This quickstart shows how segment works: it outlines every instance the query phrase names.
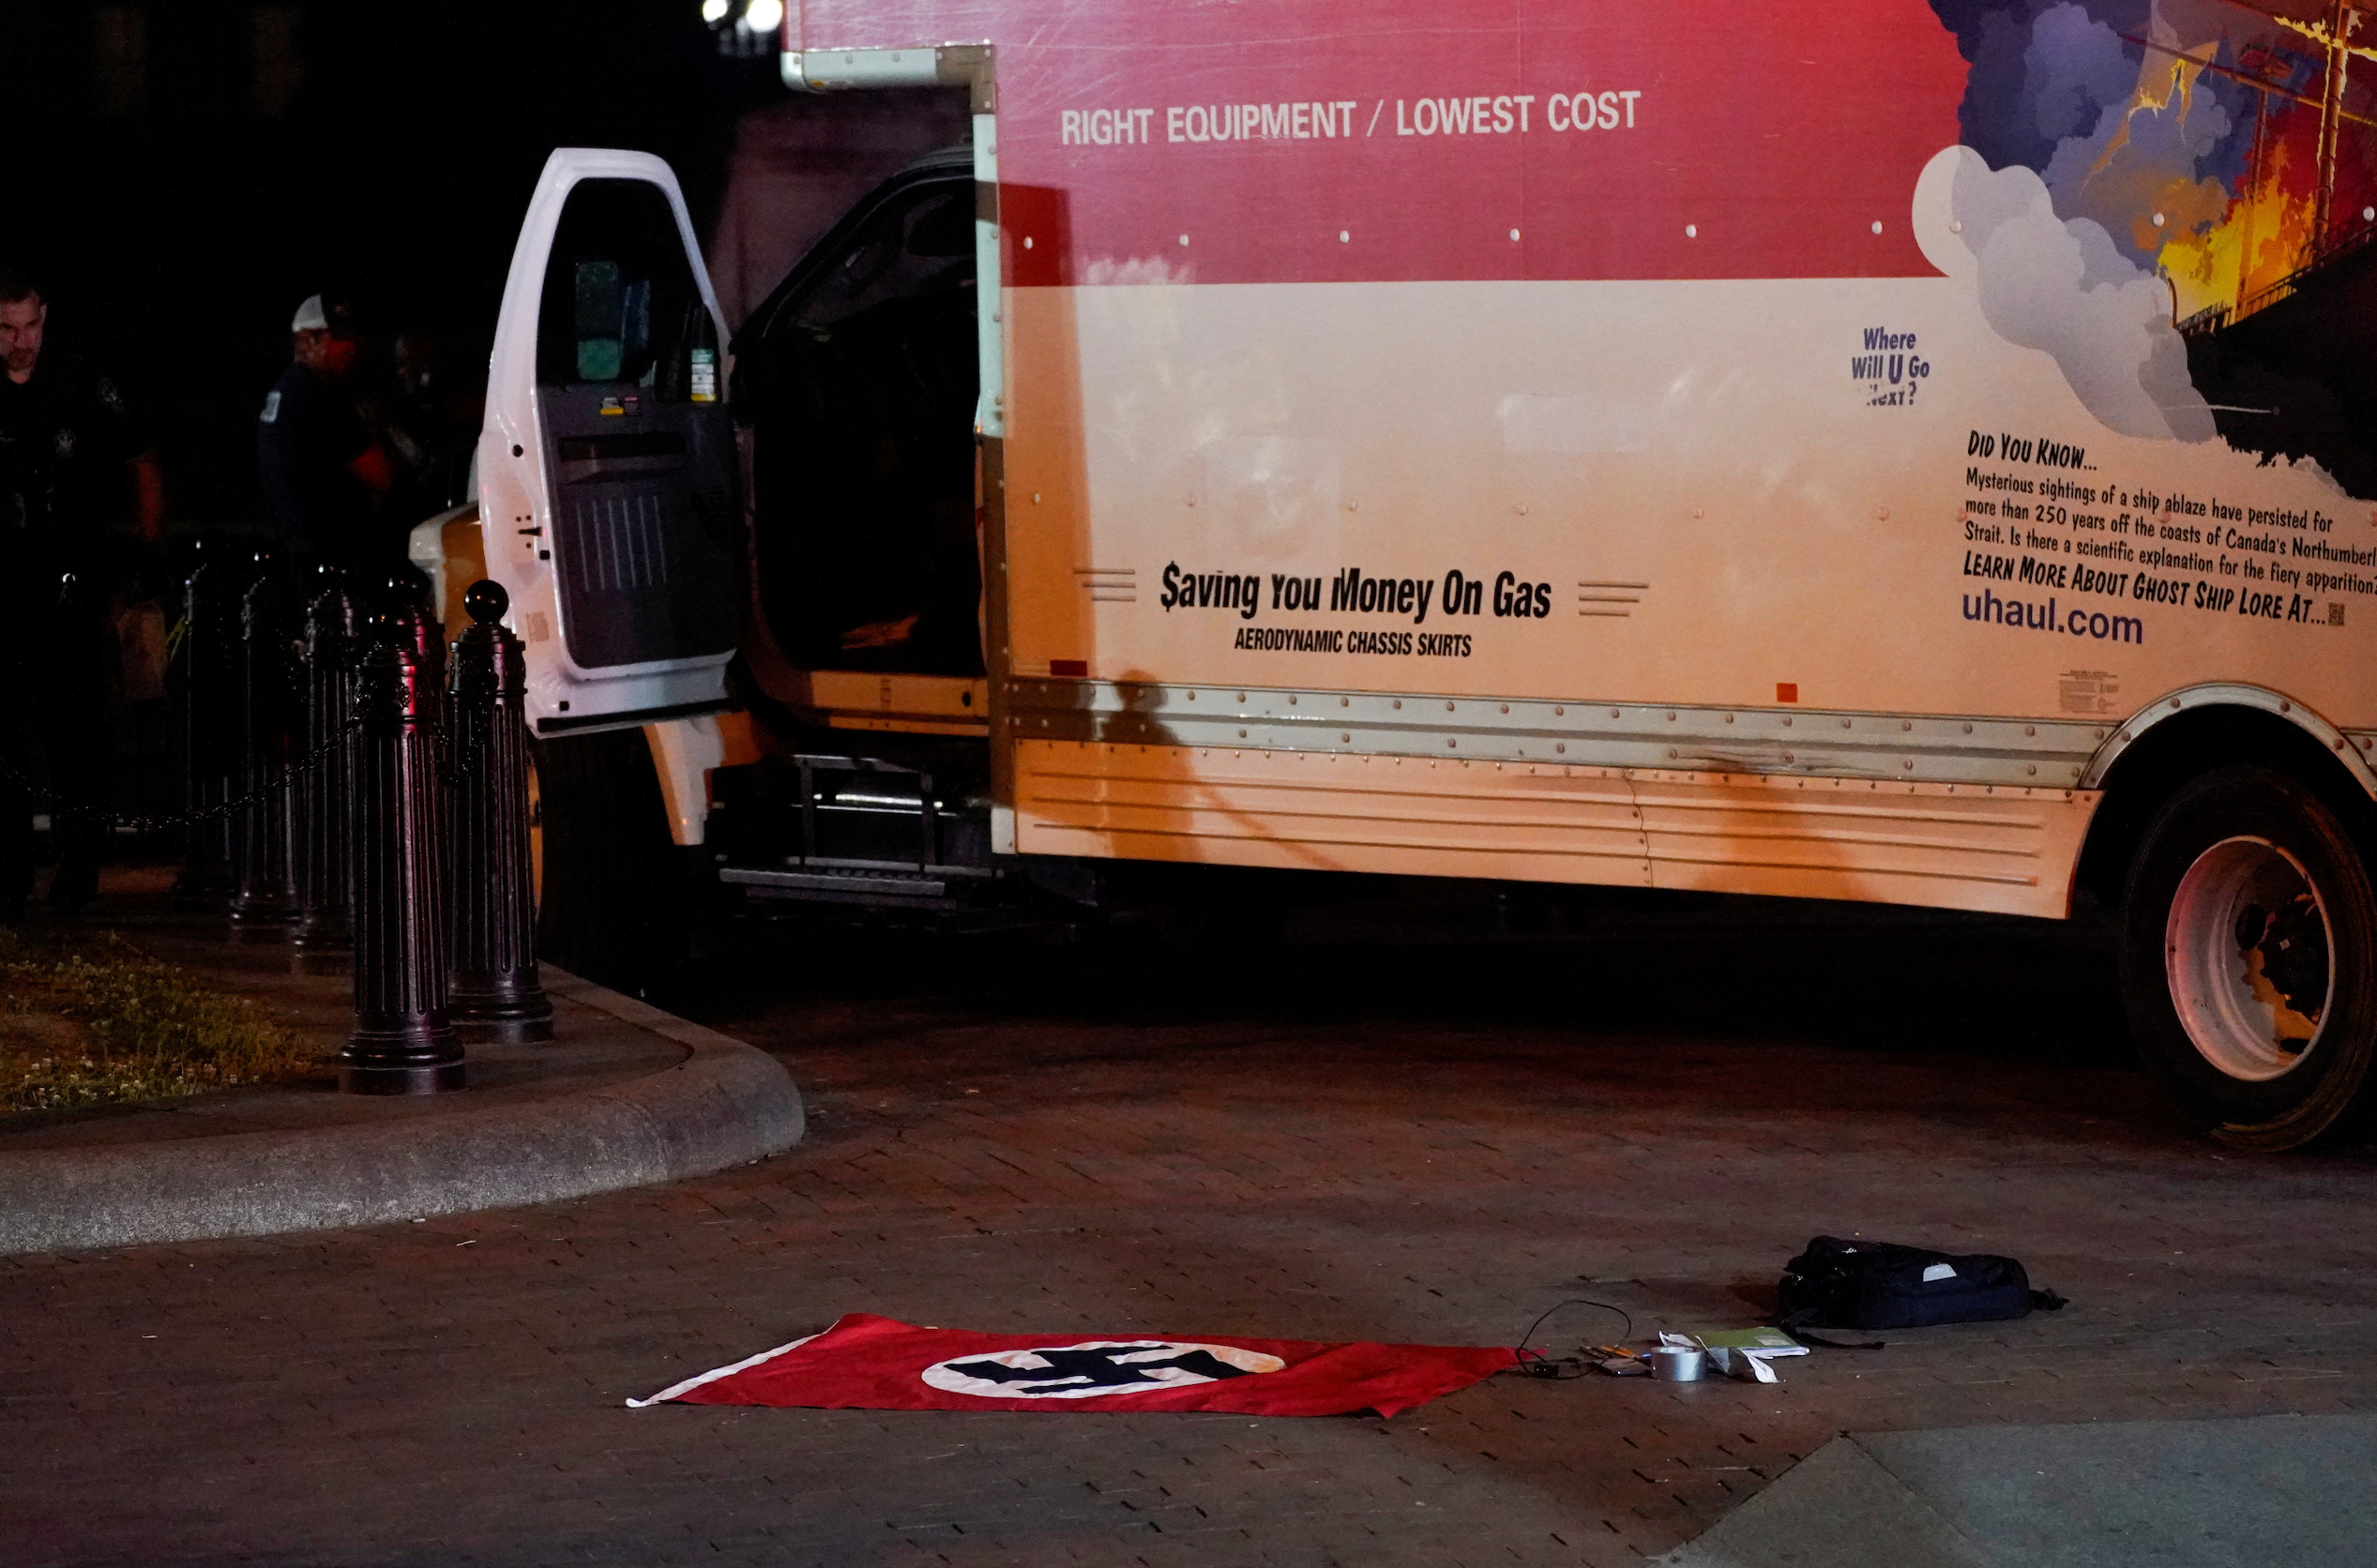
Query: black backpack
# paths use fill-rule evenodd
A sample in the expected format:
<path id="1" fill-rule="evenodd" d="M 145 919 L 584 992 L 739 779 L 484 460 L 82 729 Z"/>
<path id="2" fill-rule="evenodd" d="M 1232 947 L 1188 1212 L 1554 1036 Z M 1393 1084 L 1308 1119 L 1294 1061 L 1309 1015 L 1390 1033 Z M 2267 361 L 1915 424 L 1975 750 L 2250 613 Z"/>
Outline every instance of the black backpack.
<path id="1" fill-rule="evenodd" d="M 2035 1309 L 2058 1310 L 2067 1301 L 2053 1290 L 2033 1291 L 2022 1265 L 2010 1258 L 1987 1255 L 1956 1256 L 1906 1245 L 1817 1236 L 1788 1265 L 1780 1282 L 1778 1325 L 1789 1331 L 1804 1325 L 1873 1330 L 2021 1319 Z"/>

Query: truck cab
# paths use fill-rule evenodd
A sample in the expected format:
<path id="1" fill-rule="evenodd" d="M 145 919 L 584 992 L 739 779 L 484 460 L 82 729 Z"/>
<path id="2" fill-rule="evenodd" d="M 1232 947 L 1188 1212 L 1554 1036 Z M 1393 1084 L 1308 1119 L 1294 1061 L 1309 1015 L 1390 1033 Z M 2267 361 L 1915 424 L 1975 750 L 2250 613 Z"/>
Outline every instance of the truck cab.
<path id="1" fill-rule="evenodd" d="M 983 591 L 986 445 L 994 487 L 999 414 L 984 399 L 978 271 L 984 250 L 988 115 L 971 115 L 983 52 L 924 57 L 955 143 L 900 159 L 801 253 L 731 331 L 673 170 L 643 153 L 567 147 L 552 154 L 525 218 L 503 299 L 477 468 L 477 502 L 416 528 L 412 550 L 453 626 L 462 591 L 482 575 L 504 583 L 529 665 L 545 950 L 562 964 L 625 975 L 675 946 L 691 911 L 718 903 L 840 905 L 961 917 L 997 905 L 1001 872 L 992 854 L 988 613 Z"/>

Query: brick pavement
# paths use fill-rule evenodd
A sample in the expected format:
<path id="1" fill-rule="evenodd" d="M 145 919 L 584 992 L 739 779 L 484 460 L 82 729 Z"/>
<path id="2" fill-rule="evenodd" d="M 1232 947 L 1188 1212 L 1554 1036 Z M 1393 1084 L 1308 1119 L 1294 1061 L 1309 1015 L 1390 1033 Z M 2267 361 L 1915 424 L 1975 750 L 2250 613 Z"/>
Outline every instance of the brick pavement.
<path id="1" fill-rule="evenodd" d="M 1476 908 L 1391 904 L 1300 923 L 1279 950 L 1184 957 L 782 930 L 760 965 L 713 964 L 657 1001 L 786 1054 L 813 1110 L 802 1149 L 719 1177 L 530 1210 L 305 1237 L 0 1260 L 0 1563 L 1533 1564 L 1635 1562 L 1677 1545 L 1840 1430 L 2377 1409 L 2376 1153 L 2364 1149 L 2264 1163 L 2179 1139 L 2149 1086 L 2125 1064 L 2101 988 L 2102 944 L 2053 927 L 1726 901 L 1690 916 L 1586 918 L 1582 930 L 1491 941 Z M 620 1408 L 620 1401 L 860 1310 L 989 1330 L 1214 1333 L 1506 1344 L 1547 1304 L 1591 1296 L 1654 1326 L 1751 1320 L 1782 1259 L 1822 1229 L 2016 1253 L 2076 1304 L 2062 1315 L 1899 1335 L 1880 1353 L 1824 1352 L 1784 1365 L 1782 1386 L 1495 1380 L 1393 1421 Z M 1577 1307 L 1550 1326 L 1555 1347 L 1613 1335 L 1615 1319 Z"/>

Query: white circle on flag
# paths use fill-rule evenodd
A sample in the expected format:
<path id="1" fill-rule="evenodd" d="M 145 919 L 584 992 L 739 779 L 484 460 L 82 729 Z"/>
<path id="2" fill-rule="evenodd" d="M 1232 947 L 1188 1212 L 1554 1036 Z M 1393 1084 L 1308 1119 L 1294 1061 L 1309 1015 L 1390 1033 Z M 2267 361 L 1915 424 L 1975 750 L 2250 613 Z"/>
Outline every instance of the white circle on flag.
<path id="1" fill-rule="evenodd" d="M 1164 1392 L 1228 1379 L 1279 1371 L 1287 1364 L 1281 1358 L 1239 1348 L 1196 1342 L 1142 1339 L 1122 1341 L 1101 1340 L 955 1357 L 926 1367 L 919 1376 L 928 1386 L 946 1392 L 988 1398 L 1071 1398 Z"/>

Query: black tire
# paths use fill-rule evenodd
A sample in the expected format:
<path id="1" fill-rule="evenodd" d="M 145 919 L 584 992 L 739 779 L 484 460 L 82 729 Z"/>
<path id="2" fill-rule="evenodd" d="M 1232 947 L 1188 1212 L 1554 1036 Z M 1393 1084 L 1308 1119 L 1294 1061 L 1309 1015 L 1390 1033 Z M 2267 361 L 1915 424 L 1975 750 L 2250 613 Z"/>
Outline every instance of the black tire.
<path id="1" fill-rule="evenodd" d="M 636 990 L 685 952 L 688 901 L 648 744 L 640 729 L 539 742 L 535 756 L 541 849 L 538 957 L 578 975 L 623 989 Z"/>
<path id="2" fill-rule="evenodd" d="M 2377 1040 L 2377 893 L 2353 834 L 2335 809 L 2298 781 L 2266 767 L 2235 766 L 2206 774 L 2180 788 L 2147 827 L 2133 859 L 2125 894 L 2120 972 L 2125 1004 L 2141 1052 L 2200 1129 L 2232 1146 L 2270 1152 L 2294 1149 L 2355 1129 L 2362 1118 Z"/>

